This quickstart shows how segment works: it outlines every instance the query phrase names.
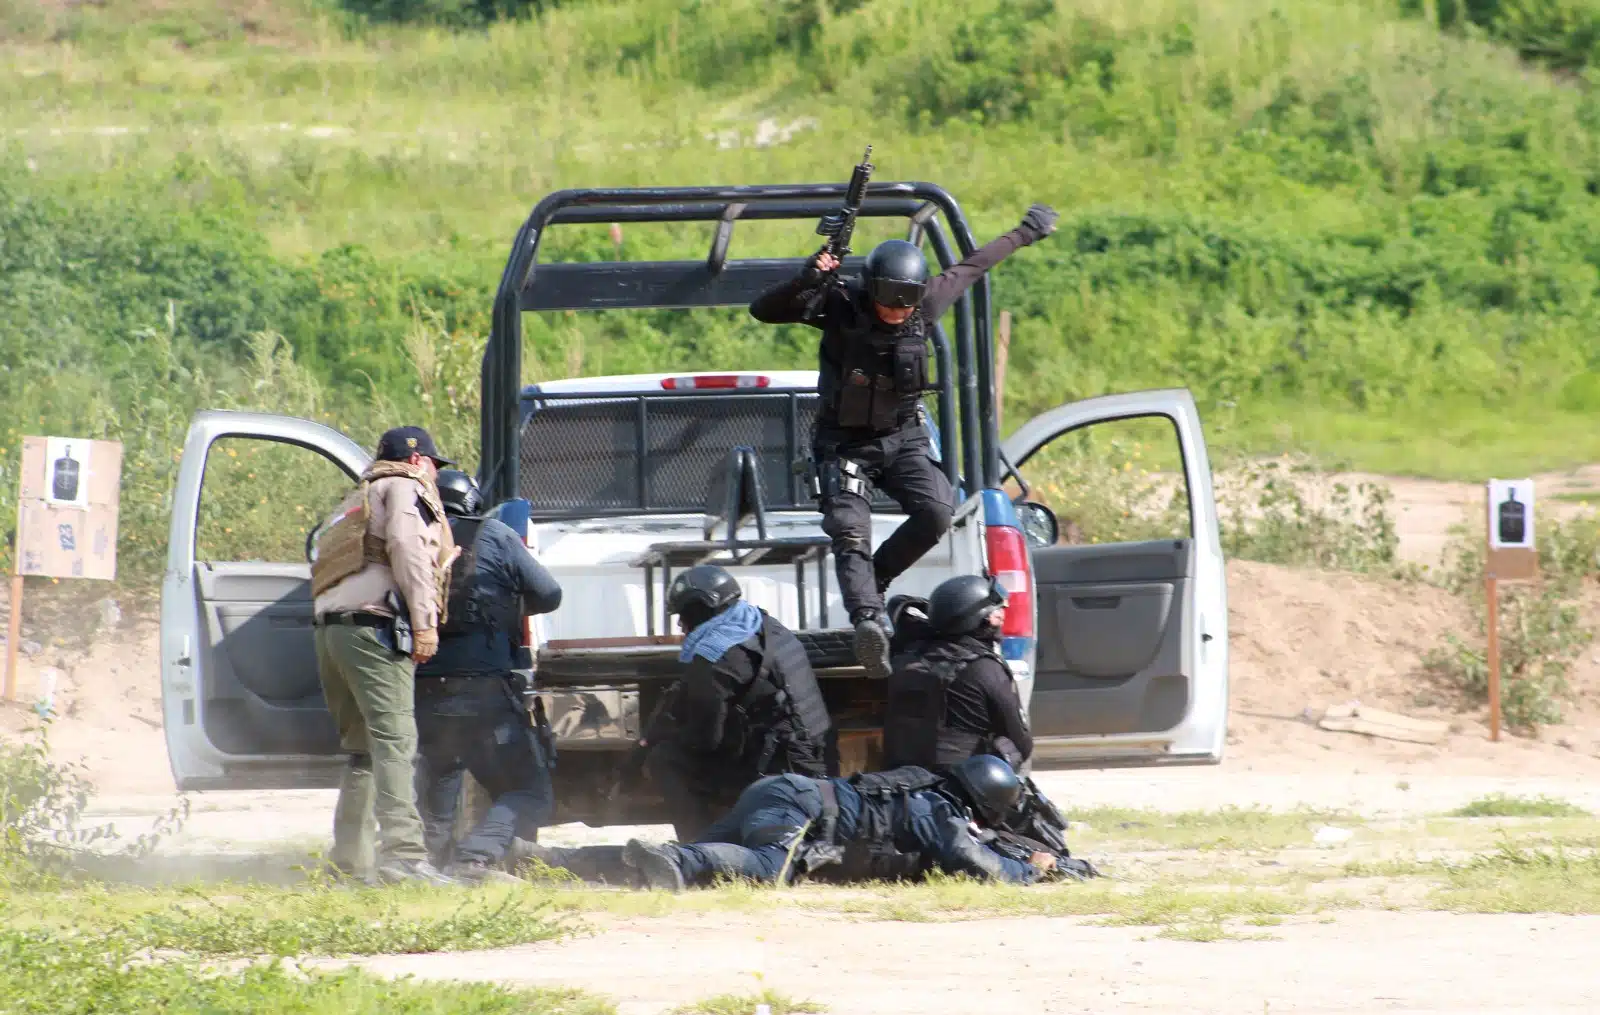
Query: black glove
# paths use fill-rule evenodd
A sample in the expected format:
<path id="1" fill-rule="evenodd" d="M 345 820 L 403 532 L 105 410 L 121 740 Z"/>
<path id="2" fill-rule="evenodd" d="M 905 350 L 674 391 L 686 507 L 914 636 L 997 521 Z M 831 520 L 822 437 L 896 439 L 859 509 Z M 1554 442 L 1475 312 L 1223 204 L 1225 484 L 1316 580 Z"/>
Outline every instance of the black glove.
<path id="1" fill-rule="evenodd" d="M 1023 217 L 1021 225 L 1034 233 L 1036 239 L 1043 238 L 1056 230 L 1059 216 L 1057 212 L 1048 205 L 1036 203 L 1031 206 Z"/>
<path id="2" fill-rule="evenodd" d="M 808 286 L 815 285 L 821 282 L 826 274 L 818 266 L 818 259 L 827 249 L 826 245 L 820 249 L 807 260 L 801 273 L 801 280 Z"/>

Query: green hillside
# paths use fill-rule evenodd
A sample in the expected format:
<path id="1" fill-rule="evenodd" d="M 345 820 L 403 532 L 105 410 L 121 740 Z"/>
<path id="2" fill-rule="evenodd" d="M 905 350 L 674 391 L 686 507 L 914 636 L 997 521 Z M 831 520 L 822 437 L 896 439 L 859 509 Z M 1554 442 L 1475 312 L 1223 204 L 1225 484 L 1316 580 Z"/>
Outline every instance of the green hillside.
<path id="1" fill-rule="evenodd" d="M 0 1 L 0 426 L 3 469 L 23 433 L 105 434 L 128 443 L 122 560 L 138 574 L 158 570 L 173 460 L 194 407 L 225 404 L 322 415 L 366 441 L 393 418 L 420 418 L 469 456 L 476 438 L 476 369 L 492 290 L 517 224 L 542 194 L 564 186 L 841 180 L 868 141 L 882 178 L 936 180 L 961 200 L 981 239 L 1012 226 L 1034 199 L 1063 211 L 1062 230 L 995 272 L 997 304 L 1015 315 L 1006 423 L 1067 399 L 1132 387 L 1183 384 L 1197 392 L 1214 443 L 1225 452 L 1309 451 L 1330 464 L 1469 479 L 1599 459 L 1600 104 L 1583 71 L 1600 23 L 1592 0 L 1299 2 L 1259 0 L 722 0 L 579 0 L 543 5 L 487 0 L 155 0 L 62 6 Z M 757 326 L 739 311 L 558 316 L 529 322 L 528 379 L 672 367 L 782 367 L 812 362 L 805 336 Z M 623 257 L 701 256 L 705 230 L 629 227 Z M 740 227 L 734 256 L 814 250 L 809 223 Z M 549 243 L 566 257 L 613 257 L 605 229 L 557 231 Z M 355 10 L 386 16 L 455 12 L 434 27 L 368 20 Z M 0 507 L 9 510 L 15 479 L 0 476 Z"/>

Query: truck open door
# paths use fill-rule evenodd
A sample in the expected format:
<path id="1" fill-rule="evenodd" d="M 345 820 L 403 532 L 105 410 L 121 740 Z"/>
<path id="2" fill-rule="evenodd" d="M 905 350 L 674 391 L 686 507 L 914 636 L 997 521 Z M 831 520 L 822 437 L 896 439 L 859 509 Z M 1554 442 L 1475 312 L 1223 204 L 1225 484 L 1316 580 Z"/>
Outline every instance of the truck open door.
<path id="1" fill-rule="evenodd" d="M 164 725 L 175 782 L 180 790 L 322 787 L 336 785 L 343 762 L 336 730 L 322 695 L 313 641 L 310 569 L 304 549 L 311 531 L 337 504 L 370 462 L 371 455 L 344 434 L 309 420 L 253 413 L 204 411 L 192 418 L 175 483 L 161 611 L 161 646 Z"/>
<path id="2" fill-rule="evenodd" d="M 1209 462 L 1197 407 L 1186 390 L 1158 390 L 1100 397 L 1060 406 L 1028 421 L 1003 442 L 1002 454 L 1012 473 L 1005 484 L 1016 499 L 1049 506 L 1058 523 L 1032 550 L 1037 641 L 1029 712 L 1039 767 L 1126 767 L 1220 763 L 1227 731 L 1228 659 L 1226 577 Z M 1048 516 L 1018 506 L 1026 530 L 1030 516 L 1049 529 Z"/>

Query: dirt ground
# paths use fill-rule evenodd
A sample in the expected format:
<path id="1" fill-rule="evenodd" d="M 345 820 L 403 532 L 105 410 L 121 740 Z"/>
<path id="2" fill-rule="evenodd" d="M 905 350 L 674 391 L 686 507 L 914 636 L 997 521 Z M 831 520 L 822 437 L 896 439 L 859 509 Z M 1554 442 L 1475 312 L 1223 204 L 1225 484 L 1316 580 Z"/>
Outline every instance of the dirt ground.
<path id="1" fill-rule="evenodd" d="M 1098 927 L 1077 919 L 1037 917 L 913 924 L 797 914 L 780 922 L 730 914 L 618 920 L 593 936 L 490 952 L 385 957 L 363 965 L 375 971 L 428 978 L 485 979 L 529 985 L 596 984 L 618 1002 L 618 1015 L 664 1015 L 680 999 L 771 989 L 791 998 L 816 1000 L 838 1015 L 969 1015 L 974 1012 L 1081 1013 L 1312 1013 L 1389 1012 L 1444 1014 L 1593 1012 L 1600 1003 L 1600 983 L 1593 974 L 1600 918 L 1360 913 L 1288 922 L 1273 929 L 1273 939 L 1198 943 L 1157 939 L 1150 928 Z M 1538 976 L 1509 975 L 1511 970 L 1543 969 Z"/>
<path id="2" fill-rule="evenodd" d="M 1600 917 L 1469 915 L 1363 910 L 1287 920 L 1268 940 L 1183 941 L 1158 939 L 1153 928 L 1102 927 L 1080 918 L 1024 917 L 957 922 L 895 922 L 801 912 L 777 921 L 737 912 L 604 919 L 593 934 L 497 952 L 381 957 L 367 964 L 385 972 L 586 987 L 616 998 L 622 1015 L 654 1015 L 710 994 L 768 989 L 825 1003 L 832 1012 L 904 1015 L 981 1010 L 1135 1012 L 1568 1012 L 1600 1010 Z M 1341 808 L 1364 816 L 1436 814 L 1491 792 L 1560 797 L 1600 812 L 1600 644 L 1577 661 L 1567 722 L 1534 737 L 1488 742 L 1483 709 L 1459 707 L 1430 689 L 1419 662 L 1449 632 L 1468 633 L 1468 615 L 1448 595 L 1429 586 L 1236 562 L 1229 565 L 1231 714 L 1227 760 L 1214 769 L 1041 773 L 1046 790 L 1068 807 L 1114 806 L 1172 811 L 1239 806 Z M 174 800 L 161 727 L 157 631 L 152 621 L 92 616 L 95 633 L 86 652 L 52 644 L 47 632 L 26 633 L 17 704 L 0 703 L 0 736 L 23 729 L 49 669 L 56 678 L 54 749 L 61 758 L 81 760 L 99 792 L 94 811 L 135 835 Z M 188 855 L 243 855 L 279 844 L 326 842 L 332 810 L 331 792 L 199 795 L 178 847 Z M 1395 494 L 1403 557 L 1430 564 L 1467 508 L 1481 509 L 1480 487 L 1386 479 Z M 1330 704 L 1351 700 L 1452 722 L 1452 736 L 1439 746 L 1419 746 L 1322 731 L 1308 719 Z M 551 843 L 617 841 L 647 830 L 569 827 L 547 830 Z M 1580 491 L 1600 481 L 1600 467 L 1560 477 L 1561 488 Z M 1556 480 L 1544 476 L 1540 493 L 1554 491 Z M 1600 597 L 1585 608 L 1600 621 Z"/>

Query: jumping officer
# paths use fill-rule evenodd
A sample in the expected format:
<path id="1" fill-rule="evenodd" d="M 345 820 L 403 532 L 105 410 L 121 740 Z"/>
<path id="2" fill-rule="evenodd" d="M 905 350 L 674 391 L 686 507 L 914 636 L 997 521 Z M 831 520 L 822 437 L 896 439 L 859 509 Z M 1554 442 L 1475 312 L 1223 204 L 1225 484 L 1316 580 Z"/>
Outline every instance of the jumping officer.
<path id="1" fill-rule="evenodd" d="M 688 668 L 668 692 L 641 739 L 645 770 L 669 804 L 676 832 L 682 839 L 695 837 L 751 783 L 761 776 L 786 772 L 821 777 L 837 772 L 837 738 L 805 648 L 792 632 L 762 610 L 743 600 L 739 584 L 724 567 L 700 564 L 677 575 L 668 591 L 667 605 L 686 635 L 679 658 Z"/>
<path id="2" fill-rule="evenodd" d="M 515 833 L 527 835 L 550 818 L 554 806 L 549 761 L 530 720 L 513 673 L 518 630 L 527 616 L 553 612 L 561 603 L 562 589 L 511 528 L 497 519 L 480 516 L 481 498 L 476 480 L 462 471 L 443 470 L 437 484 L 453 537 L 463 551 L 453 570 L 448 596 L 449 618 L 441 627 L 438 654 L 416 671 L 416 711 L 428 787 L 421 795 L 430 853 L 451 877 L 469 881 L 506 876 L 499 866 Z M 453 857 L 445 861 L 462 770 L 469 772 L 493 800 L 487 813 L 470 834 L 454 847 Z"/>
<path id="3" fill-rule="evenodd" d="M 861 283 L 831 284 L 840 262 L 825 250 L 811 257 L 797 277 L 768 291 L 749 304 L 750 314 L 764 323 L 805 323 L 822 330 L 819 357 L 819 405 L 812 438 L 815 487 L 823 515 L 823 530 L 831 537 L 839 584 L 855 635 L 856 656 L 872 677 L 888 676 L 890 630 L 883 613 L 883 594 L 894 580 L 934 546 L 950 526 L 955 498 L 948 480 L 930 456 L 930 440 L 921 418 L 921 400 L 927 381 L 927 344 L 934 324 L 966 289 L 1005 257 L 1055 231 L 1058 215 L 1046 205 L 1034 204 L 1016 228 L 985 245 L 931 280 L 922 249 L 906 240 L 888 240 L 870 251 Z M 869 483 L 890 495 L 908 516 L 906 522 L 873 553 Z M 814 314 L 811 308 L 820 289 L 824 295 Z"/>
<path id="4" fill-rule="evenodd" d="M 771 883 L 797 875 L 824 881 L 915 880 L 934 870 L 995 881 L 1029 884 L 1057 866 L 1057 855 L 1043 851 L 1006 855 L 991 847 L 993 829 L 1001 826 L 1023 796 L 1022 782 L 1009 765 L 994 756 L 974 756 L 942 775 L 913 767 L 822 779 L 783 774 L 760 779 L 743 792 L 730 812 L 690 843 L 649 844 L 635 838 L 624 845 L 566 849 L 529 846 L 528 855 L 588 879 L 639 884 L 675 891 L 726 876 Z"/>
<path id="5" fill-rule="evenodd" d="M 316 648 L 323 691 L 348 756 L 335 813 L 332 863 L 339 872 L 368 881 L 368 863 L 374 863 L 378 880 L 450 883 L 430 862 L 412 780 L 418 735 L 414 712 L 414 668 L 434 656 L 439 644 L 438 626 L 448 620 L 445 592 L 457 553 L 436 484 L 438 466 L 454 464 L 440 454 L 427 430 L 402 426 L 382 434 L 374 459 L 355 488 L 317 533 L 311 562 Z M 375 851 L 371 832 L 375 818 L 380 837 Z"/>
<path id="6" fill-rule="evenodd" d="M 995 754 L 1019 770 L 1032 755 L 1033 744 L 1012 674 L 997 650 L 1008 594 L 994 579 L 979 575 L 961 575 L 942 582 L 927 600 L 925 617 L 918 616 L 920 603 L 900 597 L 889 607 L 898 640 L 908 641 L 894 656 L 884 711 L 884 766 L 916 765 L 940 771 L 978 754 Z"/>

